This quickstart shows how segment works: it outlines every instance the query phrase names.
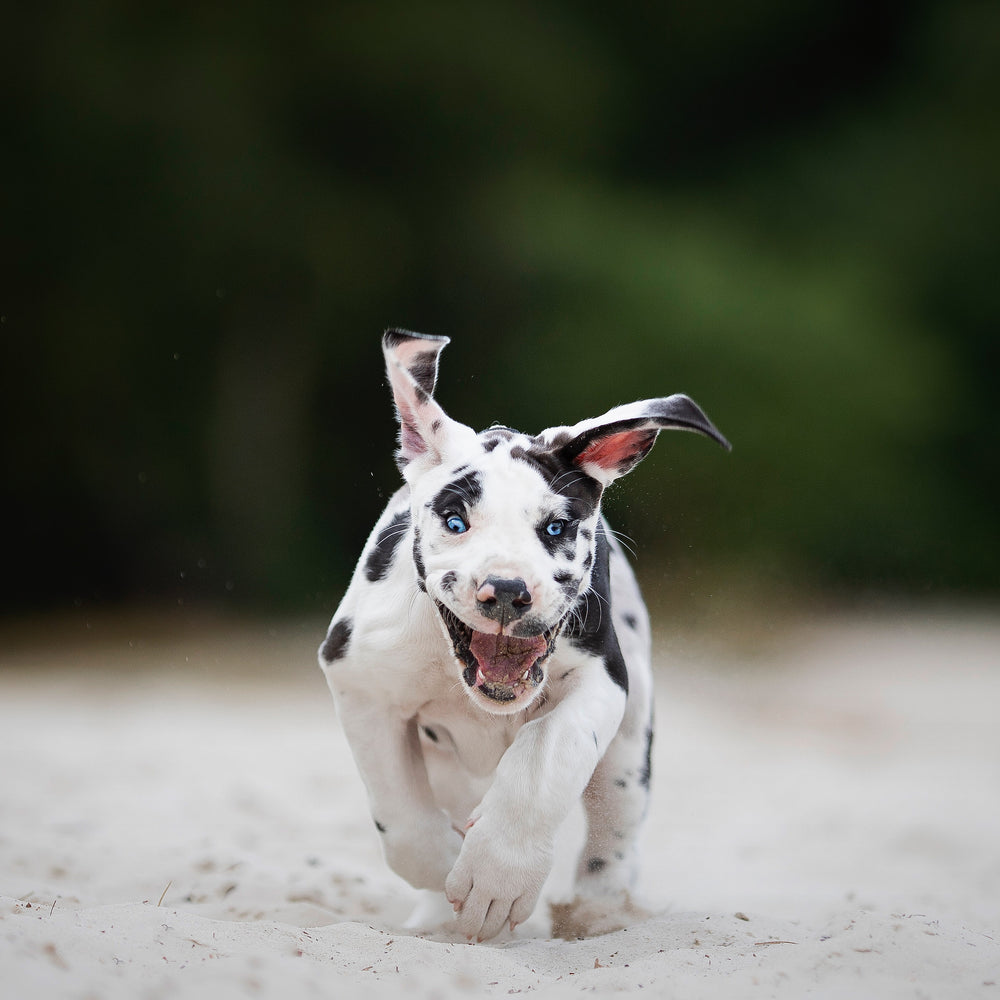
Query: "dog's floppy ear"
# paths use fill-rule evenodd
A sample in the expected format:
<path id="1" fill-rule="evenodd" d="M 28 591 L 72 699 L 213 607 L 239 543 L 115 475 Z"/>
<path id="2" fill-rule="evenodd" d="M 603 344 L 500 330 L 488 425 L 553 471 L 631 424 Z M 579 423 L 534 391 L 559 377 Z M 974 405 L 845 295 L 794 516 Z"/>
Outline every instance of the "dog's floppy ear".
<path id="1" fill-rule="evenodd" d="M 553 445 L 558 441 L 560 454 L 605 486 L 632 470 L 651 449 L 661 429 L 678 429 L 694 431 L 710 437 L 730 451 L 731 445 L 698 406 L 688 396 L 677 394 L 668 397 L 641 401 L 614 408 L 602 416 L 581 422 L 569 428 L 563 428 L 553 439 Z"/>
<path id="2" fill-rule="evenodd" d="M 400 426 L 399 445 L 396 454 L 397 465 L 405 475 L 416 467 L 425 468 L 440 463 L 446 445 L 456 436 L 466 432 L 474 437 L 474 432 L 448 417 L 433 397 L 440 351 L 449 343 L 449 337 L 420 334 L 400 329 L 389 329 L 384 332 L 382 343 L 388 377 Z"/>

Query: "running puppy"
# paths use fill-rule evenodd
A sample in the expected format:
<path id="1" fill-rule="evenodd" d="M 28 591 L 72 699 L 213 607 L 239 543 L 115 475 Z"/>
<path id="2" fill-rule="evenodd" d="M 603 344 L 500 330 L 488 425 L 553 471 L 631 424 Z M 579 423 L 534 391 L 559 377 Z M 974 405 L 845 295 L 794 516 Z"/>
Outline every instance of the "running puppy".
<path id="1" fill-rule="evenodd" d="M 529 917 L 552 865 L 555 830 L 582 796 L 589 828 L 576 876 L 576 901 L 562 912 L 563 924 L 585 932 L 622 926 L 630 910 L 629 892 L 637 875 L 636 837 L 647 806 L 652 733 L 649 619 L 634 576 L 599 510 L 603 490 L 647 455 L 662 428 L 699 431 L 728 448 L 729 444 L 696 404 L 682 394 L 619 406 L 602 416 L 529 436 L 498 425 L 479 433 L 449 417 L 433 398 L 439 354 L 449 339 L 392 329 L 383 336 L 383 351 L 400 427 L 397 461 L 405 481 L 377 523 L 318 654 L 368 795 L 388 865 L 413 886 L 446 894 L 463 934 L 483 941 Z"/>

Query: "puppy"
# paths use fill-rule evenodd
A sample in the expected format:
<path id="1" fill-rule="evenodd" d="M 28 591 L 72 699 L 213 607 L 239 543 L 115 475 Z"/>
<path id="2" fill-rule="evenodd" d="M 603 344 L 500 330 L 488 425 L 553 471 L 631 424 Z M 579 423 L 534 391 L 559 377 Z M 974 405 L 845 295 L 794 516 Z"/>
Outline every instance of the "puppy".
<path id="1" fill-rule="evenodd" d="M 586 841 L 577 867 L 574 902 L 560 911 L 562 926 L 582 934 L 623 926 L 633 911 L 629 893 L 638 875 L 637 835 L 647 807 L 653 732 L 649 620 L 634 575 L 599 510 L 603 490 L 646 456 L 662 429 L 689 429 L 730 445 L 695 403 L 682 394 L 618 406 L 599 417 L 529 435 L 498 425 L 478 433 L 449 417 L 434 399 L 439 353 L 449 339 L 391 329 L 383 337 L 383 353 L 399 423 L 397 462 L 405 481 L 376 524 L 318 654 L 366 790 L 388 865 L 414 887 L 445 894 L 466 937 L 483 941 L 529 917 L 553 862 L 554 834 L 574 803 L 582 799 L 587 822 Z"/>

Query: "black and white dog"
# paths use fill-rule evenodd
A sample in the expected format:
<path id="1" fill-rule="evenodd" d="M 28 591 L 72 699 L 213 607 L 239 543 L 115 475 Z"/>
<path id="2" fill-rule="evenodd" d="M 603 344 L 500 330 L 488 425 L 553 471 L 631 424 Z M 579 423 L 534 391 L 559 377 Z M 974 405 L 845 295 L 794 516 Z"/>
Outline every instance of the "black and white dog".
<path id="1" fill-rule="evenodd" d="M 374 529 L 318 654 L 367 792 L 388 865 L 413 886 L 445 894 L 466 937 L 484 940 L 528 918 L 553 863 L 554 834 L 576 801 L 583 800 L 588 830 L 576 877 L 576 899 L 563 916 L 578 934 L 624 926 L 637 870 L 637 834 L 647 806 L 652 732 L 649 620 L 634 575 L 599 510 L 603 489 L 643 459 L 664 427 L 697 431 L 730 446 L 697 405 L 683 394 L 618 406 L 602 416 L 529 436 L 498 425 L 479 433 L 449 418 L 433 397 L 439 353 L 449 339 L 392 329 L 383 336 L 383 349 L 400 427 L 397 461 L 407 484 L 393 496 Z"/>

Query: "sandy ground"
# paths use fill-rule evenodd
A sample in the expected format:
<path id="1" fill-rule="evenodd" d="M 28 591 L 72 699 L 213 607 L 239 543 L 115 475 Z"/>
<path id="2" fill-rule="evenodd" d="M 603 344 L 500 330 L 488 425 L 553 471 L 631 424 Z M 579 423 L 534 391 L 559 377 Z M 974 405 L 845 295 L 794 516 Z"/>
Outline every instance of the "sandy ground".
<path id="1" fill-rule="evenodd" d="M 616 934 L 569 942 L 550 939 L 545 907 L 508 939 L 474 946 L 443 933 L 416 935 L 402 929 L 415 895 L 383 865 L 361 787 L 313 655 L 326 623 L 211 622 L 144 616 L 94 621 L 81 614 L 69 621 L 23 623 L 0 634 L 0 994 L 12 998 L 175 998 L 389 996 L 435 999 L 533 994 L 554 998 L 640 990 L 662 997 L 1000 998 L 1000 619 L 983 615 L 918 615 L 812 621 L 767 636 L 717 645 L 692 637 L 659 642 L 658 723 L 643 895 L 656 914 Z M 549 896 L 564 895 L 576 830 L 571 821 Z"/>

